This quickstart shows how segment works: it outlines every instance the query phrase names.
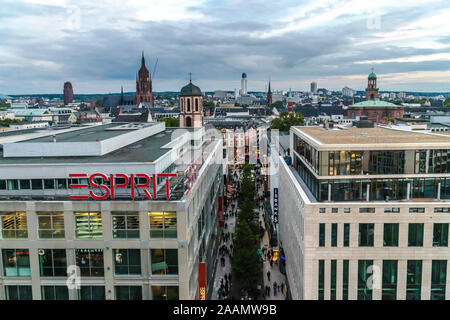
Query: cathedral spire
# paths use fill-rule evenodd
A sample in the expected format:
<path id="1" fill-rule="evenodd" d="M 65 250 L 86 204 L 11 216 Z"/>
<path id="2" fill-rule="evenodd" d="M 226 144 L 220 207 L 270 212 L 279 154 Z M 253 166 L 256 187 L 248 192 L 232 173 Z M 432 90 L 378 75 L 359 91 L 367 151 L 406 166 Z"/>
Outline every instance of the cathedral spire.
<path id="1" fill-rule="evenodd" d="M 141 62 L 142 66 L 145 66 L 145 63 L 144 52 L 142 49 L 142 57 Z"/>

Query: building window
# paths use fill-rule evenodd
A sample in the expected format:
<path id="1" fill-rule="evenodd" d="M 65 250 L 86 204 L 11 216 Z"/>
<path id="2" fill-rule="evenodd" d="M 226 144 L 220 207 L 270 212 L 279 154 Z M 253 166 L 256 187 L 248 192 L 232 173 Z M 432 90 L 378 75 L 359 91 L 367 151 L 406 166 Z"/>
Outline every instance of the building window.
<path id="1" fill-rule="evenodd" d="M 43 184 L 41 179 L 32 179 L 31 181 L 32 189 L 35 190 L 42 190 L 43 188 Z"/>
<path id="2" fill-rule="evenodd" d="M 2 222 L 1 227 L 2 225 L 2 235 L 3 239 L 19 239 L 28 237 L 27 224 L 27 218 L 25 212 L 2 212 L 0 214 Z"/>
<path id="3" fill-rule="evenodd" d="M 127 213 L 123 212 L 112 212 L 113 238 L 118 239 L 139 239 L 140 235 L 139 228 L 139 214 L 136 212 L 131 212 Z"/>
<path id="4" fill-rule="evenodd" d="M 331 241 L 331 246 L 333 247 L 337 247 L 337 240 L 338 224 L 336 223 L 334 223 L 330 226 L 332 226 Z"/>
<path id="5" fill-rule="evenodd" d="M 445 207 L 443 208 L 434 208 L 434 213 L 450 213 L 450 207 Z"/>
<path id="6" fill-rule="evenodd" d="M 375 213 L 375 208 L 360 208 L 359 211 L 361 213 Z"/>
<path id="7" fill-rule="evenodd" d="M 332 213 L 338 213 L 338 208 L 332 208 Z"/>
<path id="8" fill-rule="evenodd" d="M 178 275 L 178 249 L 151 249 L 151 260 L 152 274 L 167 275 Z"/>
<path id="9" fill-rule="evenodd" d="M 6 190 L 6 180 L 0 180 L 0 190 Z"/>
<path id="10" fill-rule="evenodd" d="M 52 239 L 56 238 L 60 239 L 65 237 L 64 220 L 64 213 L 60 212 L 38 212 L 38 234 L 40 239 Z"/>
<path id="11" fill-rule="evenodd" d="M 408 233 L 408 246 L 411 247 L 419 247 L 423 246 L 423 236 L 424 224 L 422 223 L 411 223 L 409 224 Z"/>
<path id="12" fill-rule="evenodd" d="M 56 179 L 57 184 L 57 188 L 58 190 L 63 189 L 67 189 L 67 179 Z"/>
<path id="13" fill-rule="evenodd" d="M 349 260 L 343 260 L 343 283 L 342 287 L 343 291 L 342 298 L 344 300 L 348 300 L 348 296 L 349 280 Z"/>
<path id="14" fill-rule="evenodd" d="M 447 223 L 435 223 L 433 227 L 433 246 L 436 247 L 447 247 L 448 245 L 448 234 L 449 224 Z"/>
<path id="15" fill-rule="evenodd" d="M 351 209 L 349 208 L 344 208 L 344 213 L 350 213 L 351 211 Z"/>
<path id="16" fill-rule="evenodd" d="M 198 112 L 199 110 L 199 103 L 198 98 L 195 98 L 195 111 Z"/>
<path id="17" fill-rule="evenodd" d="M 384 213 L 398 213 L 400 212 L 400 208 L 384 208 Z"/>
<path id="18" fill-rule="evenodd" d="M 324 282 L 325 274 L 325 261 L 323 260 L 319 260 L 318 267 L 319 268 L 318 273 L 319 271 L 318 280 L 318 299 L 320 300 L 324 300 L 324 286 L 325 280 Z"/>
<path id="19" fill-rule="evenodd" d="M 92 277 L 104 277 L 104 272 L 103 249 L 75 249 L 76 259 L 76 264 L 80 269 L 81 276 Z"/>
<path id="20" fill-rule="evenodd" d="M 447 260 L 433 260 L 432 263 L 431 289 L 431 300 L 445 300 L 446 281 L 447 265 Z"/>
<path id="21" fill-rule="evenodd" d="M 69 300 L 68 293 L 68 287 L 66 286 L 41 286 L 42 301 L 43 300 Z"/>
<path id="22" fill-rule="evenodd" d="M 409 213 L 423 213 L 425 212 L 425 208 L 409 208 Z"/>
<path id="23" fill-rule="evenodd" d="M 38 252 L 39 256 L 40 268 L 40 273 L 41 277 L 48 277 L 61 276 L 63 277 L 67 275 L 66 249 L 39 249 Z"/>
<path id="24" fill-rule="evenodd" d="M 150 222 L 150 238 L 177 238 L 177 221 L 176 212 L 149 212 Z"/>
<path id="25" fill-rule="evenodd" d="M 345 247 L 349 247 L 350 235 L 350 225 L 349 223 L 345 223 L 344 226 L 344 233 L 343 246 Z"/>
<path id="26" fill-rule="evenodd" d="M 27 190 L 31 189 L 31 181 L 29 180 L 19 180 L 19 184 L 20 190 Z"/>
<path id="27" fill-rule="evenodd" d="M 142 287 L 140 286 L 115 286 L 115 290 L 116 300 L 142 300 Z"/>
<path id="28" fill-rule="evenodd" d="M 140 249 L 114 249 L 114 257 L 115 275 L 141 275 L 141 256 Z"/>
<path id="29" fill-rule="evenodd" d="M 30 269 L 29 250 L 27 249 L 2 249 L 3 257 L 3 261 L 4 275 L 10 277 L 30 277 L 31 275 Z"/>
<path id="30" fill-rule="evenodd" d="M 331 260 L 330 267 L 331 265 L 330 286 L 330 300 L 336 300 L 336 289 L 337 283 L 336 279 L 337 267 L 337 260 Z"/>
<path id="31" fill-rule="evenodd" d="M 407 281 L 406 300 L 421 300 L 421 294 L 422 272 L 422 260 L 407 260 Z"/>
<path id="32" fill-rule="evenodd" d="M 103 286 L 82 286 L 78 291 L 78 300 L 105 300 L 105 287 Z"/>
<path id="33" fill-rule="evenodd" d="M 55 180 L 53 179 L 44 179 L 44 189 L 55 189 Z"/>
<path id="34" fill-rule="evenodd" d="M 178 286 L 152 286 L 152 299 L 155 300 L 177 300 L 179 299 L 179 295 L 178 290 L 179 292 Z"/>
<path id="35" fill-rule="evenodd" d="M 325 245 L 325 223 L 320 223 L 319 226 L 319 247 L 324 247 Z"/>
<path id="36" fill-rule="evenodd" d="M 7 285 L 9 286 L 5 286 L 6 300 L 32 300 L 32 286 L 16 285 Z"/>
<path id="37" fill-rule="evenodd" d="M 383 238 L 384 236 L 383 245 L 386 246 L 394 246 L 394 247 L 398 246 L 399 230 L 399 224 L 397 223 L 386 223 L 388 224 L 384 224 L 384 229 Z"/>
<path id="38" fill-rule="evenodd" d="M 190 112 L 191 110 L 190 106 L 191 108 L 190 98 L 186 98 L 187 106 L 187 112 Z"/>
<path id="39" fill-rule="evenodd" d="M 370 272 L 369 267 L 373 267 L 373 260 L 358 260 L 358 300 L 372 300 L 372 291 L 371 286 L 368 285 L 368 281 L 372 274 L 372 272 Z"/>
<path id="40" fill-rule="evenodd" d="M 326 208 L 319 208 L 319 213 L 326 213 Z"/>
<path id="41" fill-rule="evenodd" d="M 103 237 L 102 228 L 102 220 L 100 212 L 75 212 L 75 233 L 77 239 L 100 239 Z"/>
<path id="42" fill-rule="evenodd" d="M 373 246 L 374 240 L 374 224 L 372 223 L 365 223 L 363 224 L 359 224 L 359 246 L 370 247 L 368 246 Z"/>
<path id="43" fill-rule="evenodd" d="M 382 300 L 396 300 L 397 284 L 397 270 L 398 260 L 383 260 L 382 286 Z"/>
<path id="44" fill-rule="evenodd" d="M 18 180 L 7 180 L 7 190 L 17 190 L 19 189 L 19 185 Z"/>

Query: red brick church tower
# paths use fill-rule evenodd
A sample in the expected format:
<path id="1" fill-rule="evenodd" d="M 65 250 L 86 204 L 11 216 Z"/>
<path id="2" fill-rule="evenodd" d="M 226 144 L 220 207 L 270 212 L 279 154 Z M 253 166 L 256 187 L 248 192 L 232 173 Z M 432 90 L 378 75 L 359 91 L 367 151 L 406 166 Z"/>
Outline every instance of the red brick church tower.
<path id="1" fill-rule="evenodd" d="M 377 80 L 376 74 L 373 72 L 373 68 L 372 67 L 372 72 L 369 74 L 368 79 L 368 85 L 366 89 L 365 94 L 366 100 L 376 100 L 378 99 L 378 95 Z"/>
<path id="2" fill-rule="evenodd" d="M 149 71 L 145 65 L 144 53 L 142 51 L 142 58 L 141 67 L 138 72 L 136 79 L 136 95 L 135 102 L 138 107 L 141 102 L 150 102 L 153 107 L 154 101 L 152 90 L 152 81 Z"/>

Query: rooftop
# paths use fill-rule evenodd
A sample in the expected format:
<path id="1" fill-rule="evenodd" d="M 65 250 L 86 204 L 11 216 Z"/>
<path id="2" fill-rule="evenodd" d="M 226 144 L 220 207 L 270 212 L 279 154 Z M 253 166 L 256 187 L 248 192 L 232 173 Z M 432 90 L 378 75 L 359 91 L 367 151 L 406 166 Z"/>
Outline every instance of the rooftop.
<path id="1" fill-rule="evenodd" d="M 371 150 L 392 149 L 403 150 L 408 149 L 431 148 L 443 148 L 450 149 L 450 136 L 428 133 L 422 133 L 396 129 L 392 129 L 384 127 L 364 128 L 328 129 L 316 126 L 306 127 L 294 127 L 295 131 L 300 132 L 305 139 L 320 150 Z"/>
<path id="2" fill-rule="evenodd" d="M 375 100 L 369 100 L 356 103 L 349 106 L 350 107 L 379 107 L 383 108 L 388 107 L 402 107 L 401 105 L 397 105 L 389 102 L 377 99 Z"/>

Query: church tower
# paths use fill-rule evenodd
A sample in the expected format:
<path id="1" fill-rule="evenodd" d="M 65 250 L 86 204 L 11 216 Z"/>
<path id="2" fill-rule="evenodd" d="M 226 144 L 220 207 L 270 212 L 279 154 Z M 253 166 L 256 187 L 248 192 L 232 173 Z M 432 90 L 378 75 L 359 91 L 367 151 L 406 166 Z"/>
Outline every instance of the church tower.
<path id="1" fill-rule="evenodd" d="M 378 95 L 377 80 L 376 74 L 373 71 L 373 67 L 371 70 L 372 72 L 369 74 L 368 79 L 368 85 L 366 89 L 365 94 L 366 100 L 376 100 L 378 99 Z"/>
<path id="2" fill-rule="evenodd" d="M 179 121 L 180 127 L 203 127 L 203 122 L 202 93 L 199 87 L 192 84 L 191 77 L 190 73 L 190 80 L 189 84 L 183 87 L 180 92 L 180 110 Z"/>
<path id="3" fill-rule="evenodd" d="M 269 82 L 267 96 L 267 105 L 269 108 L 272 104 L 272 95 L 271 88 L 270 79 Z"/>
<path id="4" fill-rule="evenodd" d="M 150 102 L 153 107 L 154 103 L 152 88 L 152 82 L 149 71 L 146 66 L 145 63 L 144 53 L 142 51 L 142 56 L 141 67 L 138 72 L 136 79 L 136 97 L 135 102 L 138 107 L 141 102 Z"/>

